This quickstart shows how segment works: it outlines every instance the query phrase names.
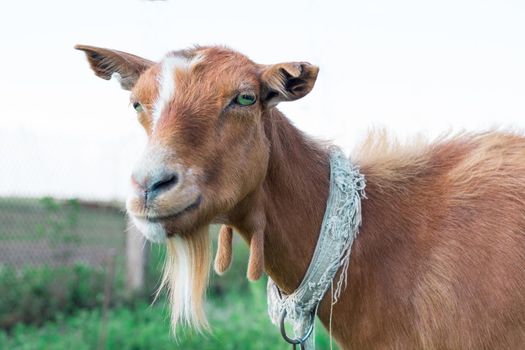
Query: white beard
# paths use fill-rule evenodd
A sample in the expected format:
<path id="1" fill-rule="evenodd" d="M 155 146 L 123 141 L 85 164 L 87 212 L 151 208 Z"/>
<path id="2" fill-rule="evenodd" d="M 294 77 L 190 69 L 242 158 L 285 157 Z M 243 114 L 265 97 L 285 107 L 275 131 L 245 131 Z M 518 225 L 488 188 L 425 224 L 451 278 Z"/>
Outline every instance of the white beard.
<path id="1" fill-rule="evenodd" d="M 174 332 L 179 321 L 188 326 L 192 327 L 198 331 L 208 329 L 208 323 L 204 311 L 204 296 L 208 281 L 209 272 L 211 264 L 211 243 L 208 234 L 208 226 L 204 226 L 185 238 L 177 235 L 166 240 L 167 251 L 162 280 L 157 295 L 163 287 L 167 288 L 171 310 L 171 324 Z"/>

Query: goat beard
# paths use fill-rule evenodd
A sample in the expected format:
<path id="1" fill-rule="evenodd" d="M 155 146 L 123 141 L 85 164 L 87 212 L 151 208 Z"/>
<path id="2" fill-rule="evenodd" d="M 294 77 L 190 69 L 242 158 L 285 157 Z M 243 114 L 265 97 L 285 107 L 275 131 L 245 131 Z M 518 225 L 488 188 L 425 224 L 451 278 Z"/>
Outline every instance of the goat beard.
<path id="1" fill-rule="evenodd" d="M 204 309 L 204 297 L 208 281 L 211 264 L 211 242 L 208 233 L 208 226 L 204 226 L 191 234 L 183 236 L 177 235 L 171 237 L 166 241 L 167 251 L 162 280 L 156 295 L 156 298 L 162 289 L 166 288 L 171 311 L 171 325 L 174 333 L 179 322 L 200 332 L 209 328 Z"/>

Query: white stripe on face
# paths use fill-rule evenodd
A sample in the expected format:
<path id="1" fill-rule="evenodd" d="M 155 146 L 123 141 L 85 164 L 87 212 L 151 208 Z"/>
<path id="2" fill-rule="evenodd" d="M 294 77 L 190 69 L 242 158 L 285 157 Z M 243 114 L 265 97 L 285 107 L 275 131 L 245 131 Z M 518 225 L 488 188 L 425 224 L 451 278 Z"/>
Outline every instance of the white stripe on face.
<path id="1" fill-rule="evenodd" d="M 154 105 L 152 114 L 153 120 L 152 119 L 153 129 L 154 129 L 161 116 L 164 109 L 171 101 L 174 95 L 176 86 L 175 85 L 175 74 L 176 70 L 188 70 L 203 60 L 203 55 L 199 53 L 194 58 L 190 59 L 180 55 L 169 55 L 162 61 L 161 70 L 158 78 L 159 90 L 158 97 Z"/>
<path id="2" fill-rule="evenodd" d="M 158 78 L 158 82 L 159 86 L 158 91 L 158 97 L 154 105 L 152 116 L 153 116 L 153 129 L 157 123 L 165 107 L 171 100 L 175 91 L 175 70 L 179 67 L 183 67 L 187 65 L 187 61 L 184 57 L 178 56 L 168 56 L 163 61 L 161 67 L 161 71 Z"/>

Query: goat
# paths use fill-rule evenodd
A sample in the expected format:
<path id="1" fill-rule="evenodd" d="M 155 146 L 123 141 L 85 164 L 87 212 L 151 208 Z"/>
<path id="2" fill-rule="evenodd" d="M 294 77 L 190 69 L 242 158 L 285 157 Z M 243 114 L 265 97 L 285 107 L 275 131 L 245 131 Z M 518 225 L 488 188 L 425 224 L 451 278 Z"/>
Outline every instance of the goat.
<path id="1" fill-rule="evenodd" d="M 304 61 L 269 65 L 257 64 L 238 52 L 222 47 L 197 47 L 168 53 L 158 64 L 124 52 L 87 46 L 76 46 L 84 51 L 95 74 L 104 79 L 117 78 L 124 89 L 131 91 L 131 100 L 149 139 L 147 147 L 131 178 L 133 189 L 127 201 L 127 209 L 134 222 L 148 239 L 159 242 L 167 241 L 170 256 L 163 282 L 171 289 L 172 319 L 174 327 L 179 319 L 200 328 L 207 326 L 201 302 L 211 261 L 207 228 L 210 223 L 224 224 L 215 268 L 221 273 L 230 264 L 232 227 L 250 244 L 249 279 L 258 279 L 264 270 L 286 294 L 293 292 L 302 279 L 313 253 L 321 225 L 329 188 L 329 158 L 327 146 L 304 135 L 275 106 L 280 102 L 299 99 L 312 91 L 319 68 Z M 366 198 L 362 204 L 363 225 L 353 247 L 346 288 L 333 308 L 332 334 L 342 349 L 517 349 L 525 347 L 525 138 L 516 132 L 491 131 L 483 133 L 465 133 L 441 138 L 431 143 L 403 146 L 391 141 L 384 133 L 372 133 L 350 158 L 367 178 Z M 329 323 L 331 301 L 325 296 L 317 313 L 325 327 Z"/>

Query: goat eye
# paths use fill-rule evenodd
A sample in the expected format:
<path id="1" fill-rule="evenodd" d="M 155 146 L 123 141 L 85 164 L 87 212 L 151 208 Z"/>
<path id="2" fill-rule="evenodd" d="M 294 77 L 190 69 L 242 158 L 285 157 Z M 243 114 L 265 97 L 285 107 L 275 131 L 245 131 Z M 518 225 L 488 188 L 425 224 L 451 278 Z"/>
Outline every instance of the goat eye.
<path id="1" fill-rule="evenodd" d="M 138 102 L 134 102 L 133 104 L 133 108 L 139 113 L 143 112 L 143 108 L 141 104 Z"/>
<path id="2" fill-rule="evenodd" d="M 237 96 L 235 100 L 236 103 L 242 106 L 246 106 L 253 105 L 256 101 L 256 97 L 254 94 L 250 93 L 242 93 Z"/>

